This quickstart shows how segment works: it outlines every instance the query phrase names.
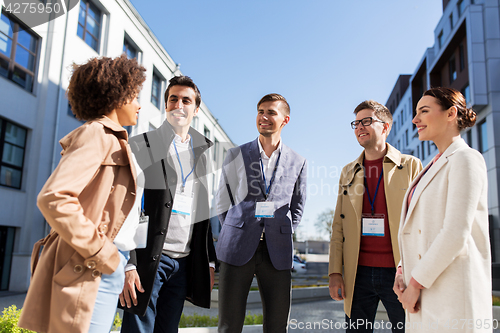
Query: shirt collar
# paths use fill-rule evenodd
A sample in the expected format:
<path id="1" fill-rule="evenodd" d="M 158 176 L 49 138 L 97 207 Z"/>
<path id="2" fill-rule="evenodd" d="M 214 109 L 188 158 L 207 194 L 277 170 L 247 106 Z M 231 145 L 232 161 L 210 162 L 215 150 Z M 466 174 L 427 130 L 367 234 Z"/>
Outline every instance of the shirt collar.
<path id="1" fill-rule="evenodd" d="M 187 133 L 187 137 L 186 141 L 183 142 L 181 137 L 177 134 L 174 135 L 174 141 L 175 139 L 176 143 L 181 143 L 185 144 L 189 143 L 190 137 L 189 133 L 188 135 Z"/>
<path id="2" fill-rule="evenodd" d="M 279 144 L 276 150 L 272 152 L 271 157 L 267 157 L 267 156 L 261 144 L 259 139 L 257 139 L 258 142 L 259 152 L 262 157 L 267 159 L 272 157 L 280 152 L 281 152 L 282 146 L 282 140 L 280 140 Z"/>

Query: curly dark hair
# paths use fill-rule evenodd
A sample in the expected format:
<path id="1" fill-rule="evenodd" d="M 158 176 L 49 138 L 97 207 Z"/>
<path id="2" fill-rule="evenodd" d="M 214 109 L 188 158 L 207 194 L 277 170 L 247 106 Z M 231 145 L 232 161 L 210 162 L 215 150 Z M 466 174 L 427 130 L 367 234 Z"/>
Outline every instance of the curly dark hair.
<path id="1" fill-rule="evenodd" d="M 93 58 L 83 65 L 72 64 L 73 71 L 67 91 L 67 96 L 73 112 L 78 119 L 83 120 L 92 120 L 107 114 L 114 109 L 118 108 L 135 98 L 140 90 L 145 79 L 145 68 L 137 63 L 136 59 L 128 59 L 124 54 L 114 59 L 109 57 Z"/>

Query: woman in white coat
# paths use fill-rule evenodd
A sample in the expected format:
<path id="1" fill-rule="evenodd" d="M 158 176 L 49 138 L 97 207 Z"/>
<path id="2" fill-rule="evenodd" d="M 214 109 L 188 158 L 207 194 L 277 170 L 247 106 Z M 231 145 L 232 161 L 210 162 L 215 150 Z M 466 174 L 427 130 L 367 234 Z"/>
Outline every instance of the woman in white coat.
<path id="1" fill-rule="evenodd" d="M 418 128 L 419 139 L 423 141 L 432 140 L 440 152 L 410 185 L 403 205 L 399 236 L 401 260 L 393 287 L 406 312 L 406 332 L 492 332 L 491 259 L 488 227 L 487 188 L 486 166 L 482 154 L 470 148 L 460 136 L 460 131 L 475 124 L 476 112 L 467 108 L 465 99 L 460 92 L 449 88 L 432 88 L 424 93 L 418 104 L 413 122 Z"/>

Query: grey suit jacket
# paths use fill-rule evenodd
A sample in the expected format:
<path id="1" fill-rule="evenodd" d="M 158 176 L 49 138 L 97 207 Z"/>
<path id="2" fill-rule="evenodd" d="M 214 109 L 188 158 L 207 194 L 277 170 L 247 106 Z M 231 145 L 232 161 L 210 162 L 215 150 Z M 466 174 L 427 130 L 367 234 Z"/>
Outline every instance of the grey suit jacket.
<path id="1" fill-rule="evenodd" d="M 265 186 L 262 175 L 258 143 L 258 139 L 240 146 L 229 150 L 223 165 L 221 179 L 217 197 L 217 211 L 222 227 L 216 248 L 218 259 L 231 265 L 240 266 L 248 262 L 254 254 L 259 243 L 262 232 L 265 226 L 266 243 L 273 266 L 279 270 L 291 269 L 293 252 L 292 234 L 300 222 L 303 212 L 306 196 L 306 160 L 288 147 L 283 144 L 280 158 L 273 183 L 270 190 L 267 200 L 265 198 Z M 256 201 L 265 201 L 273 202 L 275 207 L 274 218 L 255 218 Z"/>

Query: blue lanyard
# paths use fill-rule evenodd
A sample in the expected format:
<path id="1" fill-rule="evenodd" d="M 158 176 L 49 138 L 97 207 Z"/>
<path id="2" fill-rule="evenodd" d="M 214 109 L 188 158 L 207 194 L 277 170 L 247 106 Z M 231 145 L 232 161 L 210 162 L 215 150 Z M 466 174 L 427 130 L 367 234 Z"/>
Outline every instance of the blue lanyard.
<path id="1" fill-rule="evenodd" d="M 377 195 L 379 187 L 383 174 L 383 170 L 382 170 L 379 176 L 379 177 L 374 195 L 373 200 L 371 198 L 369 192 L 368 185 L 366 179 L 366 174 L 364 178 L 366 191 L 368 196 L 369 202 L 371 206 L 371 211 L 372 217 L 374 214 L 374 207 L 375 199 Z"/>
<path id="2" fill-rule="evenodd" d="M 182 193 L 184 190 L 187 179 L 191 174 L 194 170 L 195 166 L 193 162 L 193 167 L 192 169 L 186 177 L 184 177 L 183 169 L 178 152 L 177 147 L 176 149 L 175 137 L 173 141 L 175 150 L 179 164 L 181 171 L 181 178 L 182 182 L 181 191 Z M 193 156 L 194 159 L 195 157 L 194 149 L 192 139 L 192 137 L 190 140 Z"/>
<path id="3" fill-rule="evenodd" d="M 262 174 L 264 182 L 265 191 L 265 195 L 267 198 L 267 194 L 268 195 L 273 182 L 274 181 L 277 169 L 281 154 L 281 151 L 280 151 L 276 162 L 270 182 L 269 186 L 266 185 L 266 180 L 264 172 L 264 168 L 261 156 L 259 159 L 260 159 L 260 161 Z"/>
<path id="4" fill-rule="evenodd" d="M 144 212 L 144 191 L 141 199 L 141 216 Z"/>

